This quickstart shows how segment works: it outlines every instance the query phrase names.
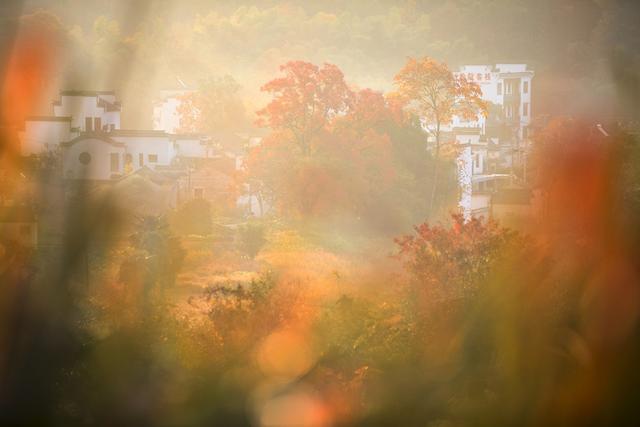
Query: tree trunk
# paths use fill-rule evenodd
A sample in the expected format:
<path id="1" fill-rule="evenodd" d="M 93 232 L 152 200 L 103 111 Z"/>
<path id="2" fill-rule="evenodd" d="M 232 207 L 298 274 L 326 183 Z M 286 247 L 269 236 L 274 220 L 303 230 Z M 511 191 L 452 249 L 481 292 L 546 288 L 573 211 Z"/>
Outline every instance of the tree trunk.
<path id="1" fill-rule="evenodd" d="M 436 137 L 436 145 L 434 159 L 434 163 L 432 185 L 429 208 L 429 215 L 432 216 L 435 202 L 435 198 L 437 191 L 438 180 L 439 164 L 440 137 L 439 128 L 438 124 L 435 139 Z"/>

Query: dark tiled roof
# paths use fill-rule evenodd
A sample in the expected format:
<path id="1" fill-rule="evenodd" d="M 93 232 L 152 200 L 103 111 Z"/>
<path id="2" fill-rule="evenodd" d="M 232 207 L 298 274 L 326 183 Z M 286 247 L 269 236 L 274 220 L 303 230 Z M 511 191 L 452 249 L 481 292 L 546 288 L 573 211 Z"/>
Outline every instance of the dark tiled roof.
<path id="1" fill-rule="evenodd" d="M 167 168 L 159 170 L 158 166 L 155 170 L 145 166 L 144 166 L 117 179 L 121 182 L 136 176 L 141 177 L 157 184 L 160 184 L 174 181 L 182 176 L 186 175 L 185 171 Z"/>
<path id="2" fill-rule="evenodd" d="M 30 206 L 0 206 L 0 222 L 5 223 L 14 223 L 35 222 L 35 213 Z"/>
<path id="3" fill-rule="evenodd" d="M 118 129 L 107 132 L 109 135 L 118 136 L 130 136 L 134 137 L 139 136 L 144 137 L 148 136 L 151 137 L 155 136 L 156 137 L 167 137 L 171 136 L 164 131 L 158 130 L 129 130 Z"/>
<path id="4" fill-rule="evenodd" d="M 108 133 L 102 132 L 86 132 L 71 140 L 66 142 L 63 142 L 59 145 L 64 146 L 70 146 L 80 141 L 88 139 L 97 139 L 115 146 L 122 147 L 126 146 L 123 143 L 115 141 L 111 138 L 110 138 Z"/>
<path id="5" fill-rule="evenodd" d="M 64 90 L 60 92 L 61 96 L 88 96 L 111 95 L 115 95 L 115 91 L 111 90 L 102 91 L 98 90 Z"/>
<path id="6" fill-rule="evenodd" d="M 100 107 L 105 108 L 106 112 L 119 111 L 121 110 L 121 103 L 117 102 L 112 103 L 103 99 L 98 97 L 97 105 Z"/>

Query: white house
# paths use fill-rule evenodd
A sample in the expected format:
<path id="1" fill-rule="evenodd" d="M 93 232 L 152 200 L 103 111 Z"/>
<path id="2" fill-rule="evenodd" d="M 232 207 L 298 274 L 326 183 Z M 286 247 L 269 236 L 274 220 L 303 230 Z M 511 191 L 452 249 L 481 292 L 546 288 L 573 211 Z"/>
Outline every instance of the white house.
<path id="1" fill-rule="evenodd" d="M 174 134 L 181 130 L 181 126 L 179 110 L 183 97 L 194 92 L 194 90 L 185 88 L 186 86 L 180 89 L 170 90 L 162 90 L 160 100 L 154 103 L 153 112 L 153 130 L 159 130 Z"/>
<path id="2" fill-rule="evenodd" d="M 177 158 L 194 159 L 204 159 L 218 156 L 219 147 L 209 138 L 202 135 L 174 135 L 161 130 L 120 130 L 120 119 L 121 107 L 113 91 L 73 91 L 61 91 L 60 100 L 53 103 L 53 116 L 30 117 L 25 121 L 24 130 L 20 133 L 22 154 L 26 156 L 58 151 L 62 154 L 63 174 L 67 179 L 86 179 L 104 181 L 146 167 L 153 169 L 157 166 L 170 166 Z"/>
<path id="3" fill-rule="evenodd" d="M 25 123 L 24 131 L 20 134 L 22 154 L 26 156 L 57 150 L 61 142 L 69 141 L 80 135 L 81 132 L 107 131 L 120 129 L 120 106 L 113 91 L 83 91 L 70 90 L 61 92 L 60 100 L 53 103 L 53 116 L 28 117 Z"/>
<path id="4" fill-rule="evenodd" d="M 501 117 L 485 117 L 479 114 L 475 120 L 466 120 L 456 116 L 445 130 L 453 135 L 460 150 L 458 161 L 458 179 L 461 191 L 459 205 L 463 215 L 467 218 L 471 216 L 488 216 L 490 211 L 491 194 L 512 178 L 510 173 L 497 173 L 499 168 L 508 169 L 513 165 L 517 153 L 526 148 L 531 120 L 531 87 L 534 74 L 525 64 L 498 64 L 494 65 L 464 65 L 453 75 L 458 78 L 463 77 L 478 84 L 482 92 L 482 98 L 494 106 L 490 113 L 497 114 Z M 507 135 L 494 135 L 488 124 L 498 122 L 508 130 Z"/>
<path id="5" fill-rule="evenodd" d="M 152 169 L 158 166 L 170 166 L 176 158 L 173 136 L 161 131 L 131 130 L 115 130 L 108 132 L 102 132 L 84 133 L 72 140 L 62 144 L 63 150 L 62 158 L 64 177 L 68 179 L 84 179 L 104 181 L 120 177 L 124 173 L 132 172 L 144 167 Z"/>
<path id="6" fill-rule="evenodd" d="M 459 77 L 463 76 L 468 80 L 475 82 L 480 86 L 483 100 L 490 102 L 500 107 L 508 123 L 517 130 L 517 138 L 521 140 L 528 137 L 528 128 L 531 123 L 532 112 L 531 105 L 531 97 L 532 81 L 535 73 L 524 64 L 497 64 L 495 65 L 467 65 L 461 66 L 454 76 Z M 467 121 L 455 116 L 451 127 L 474 127 L 479 126 L 486 132 L 486 120 L 480 116 L 475 120 Z"/>
<path id="7" fill-rule="evenodd" d="M 177 134 L 172 136 L 176 156 L 183 158 L 213 158 L 219 151 L 219 149 L 213 141 L 208 137 L 198 134 Z"/>
<path id="8" fill-rule="evenodd" d="M 454 128 L 454 132 L 459 152 L 457 160 L 458 174 L 458 181 L 460 189 L 460 196 L 458 205 L 463 216 L 468 219 L 472 216 L 489 216 L 491 207 L 491 194 L 510 180 L 510 175 L 495 172 L 497 162 L 499 158 L 499 150 L 496 141 L 492 141 L 481 134 L 481 128 L 477 128 Z"/>
<path id="9" fill-rule="evenodd" d="M 71 128 L 86 132 L 120 129 L 120 117 L 121 107 L 115 96 L 115 92 L 111 91 L 98 91 L 68 90 L 61 92 L 60 100 L 53 103 L 54 116 L 59 117 L 72 117 Z"/>
<path id="10" fill-rule="evenodd" d="M 105 133 L 115 141 L 122 143 L 125 147 L 125 157 L 122 162 L 131 170 L 136 170 L 144 166 L 148 166 L 152 169 L 159 165 L 167 166 L 173 162 L 175 155 L 174 144 L 172 140 L 172 136 L 162 131 L 144 130 L 117 130 Z"/>
<path id="11" fill-rule="evenodd" d="M 126 145 L 117 141 L 102 133 L 92 133 L 82 135 L 61 144 L 63 151 L 63 175 L 65 179 L 76 180 L 108 181 L 123 174 L 124 170 L 123 160 L 126 152 Z"/>

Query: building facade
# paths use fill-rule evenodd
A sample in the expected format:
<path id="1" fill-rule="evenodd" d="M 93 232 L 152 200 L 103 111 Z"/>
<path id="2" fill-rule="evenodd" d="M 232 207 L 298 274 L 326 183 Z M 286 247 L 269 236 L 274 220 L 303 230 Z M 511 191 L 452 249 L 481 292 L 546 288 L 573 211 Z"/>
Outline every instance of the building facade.
<path id="1" fill-rule="evenodd" d="M 525 162 L 529 144 L 529 130 L 532 120 L 532 111 L 531 96 L 534 73 L 526 64 L 498 64 L 494 65 L 463 65 L 453 74 L 457 78 L 464 78 L 478 84 L 482 92 L 482 99 L 488 103 L 488 116 L 479 115 L 473 120 L 468 120 L 455 116 L 450 125 L 443 129 L 451 135 L 460 149 L 457 161 L 460 191 L 459 208 L 466 218 L 473 216 L 489 216 L 491 211 L 491 197 L 501 188 L 511 183 L 514 177 L 514 169 L 519 167 Z"/>

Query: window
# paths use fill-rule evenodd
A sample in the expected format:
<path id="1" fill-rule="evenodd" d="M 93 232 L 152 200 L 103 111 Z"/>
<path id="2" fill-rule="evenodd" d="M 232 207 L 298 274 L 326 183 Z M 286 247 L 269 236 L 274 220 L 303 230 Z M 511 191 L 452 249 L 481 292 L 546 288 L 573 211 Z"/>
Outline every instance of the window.
<path id="1" fill-rule="evenodd" d="M 102 130 L 101 119 L 100 117 L 96 117 L 95 119 L 94 117 L 94 128 L 97 132 L 98 131 Z"/>
<path id="2" fill-rule="evenodd" d="M 148 157 L 148 161 L 151 163 L 156 163 L 158 162 L 158 158 L 157 154 L 149 154 Z"/>
<path id="3" fill-rule="evenodd" d="M 87 152 L 81 152 L 79 156 L 79 162 L 84 165 L 88 165 L 91 161 L 91 155 Z"/>
<path id="4" fill-rule="evenodd" d="M 202 188 L 194 188 L 194 197 L 197 198 L 203 198 L 204 194 L 204 189 Z"/>
<path id="5" fill-rule="evenodd" d="M 524 82 L 523 83 L 523 93 L 526 94 L 529 92 L 529 83 L 530 82 L 526 81 Z"/>
<path id="6" fill-rule="evenodd" d="M 513 93 L 513 87 L 511 83 L 507 83 L 505 86 L 505 94 L 509 95 Z"/>
<path id="7" fill-rule="evenodd" d="M 85 131 L 87 132 L 91 132 L 93 129 L 93 119 L 90 117 L 86 117 L 85 120 Z"/>
<path id="8" fill-rule="evenodd" d="M 523 103 L 523 116 L 528 116 L 529 114 L 529 104 L 527 103 Z"/>
<path id="9" fill-rule="evenodd" d="M 497 93 L 498 95 L 502 95 L 502 84 L 500 81 L 497 85 Z"/>
<path id="10" fill-rule="evenodd" d="M 144 166 L 144 155 L 143 153 L 139 153 L 138 160 L 139 164 L 139 168 L 140 167 Z"/>
<path id="11" fill-rule="evenodd" d="M 119 153 L 112 153 L 110 154 L 111 172 L 120 172 L 120 157 Z"/>
<path id="12" fill-rule="evenodd" d="M 505 108 L 505 116 L 508 118 L 512 118 L 513 116 L 513 109 L 511 105 L 507 105 Z"/>

